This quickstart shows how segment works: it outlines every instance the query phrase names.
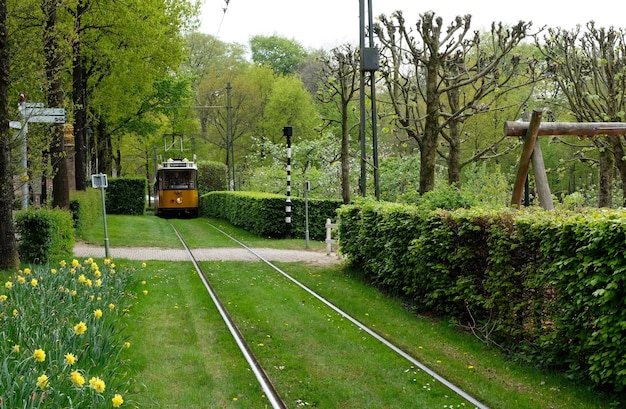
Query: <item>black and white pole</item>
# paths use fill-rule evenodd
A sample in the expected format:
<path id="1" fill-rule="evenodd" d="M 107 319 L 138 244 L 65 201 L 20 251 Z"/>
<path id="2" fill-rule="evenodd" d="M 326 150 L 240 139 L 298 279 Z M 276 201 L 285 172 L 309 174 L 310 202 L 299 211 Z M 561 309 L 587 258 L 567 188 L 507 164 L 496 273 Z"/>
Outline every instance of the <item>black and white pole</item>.
<path id="1" fill-rule="evenodd" d="M 286 200 L 285 211 L 286 215 L 285 217 L 286 227 L 285 238 L 291 238 L 291 216 L 292 212 L 291 205 L 291 139 L 293 130 L 291 126 L 287 126 L 283 128 L 283 134 L 286 138 L 287 144 L 287 165 L 286 169 L 287 173 L 287 183 Z"/>

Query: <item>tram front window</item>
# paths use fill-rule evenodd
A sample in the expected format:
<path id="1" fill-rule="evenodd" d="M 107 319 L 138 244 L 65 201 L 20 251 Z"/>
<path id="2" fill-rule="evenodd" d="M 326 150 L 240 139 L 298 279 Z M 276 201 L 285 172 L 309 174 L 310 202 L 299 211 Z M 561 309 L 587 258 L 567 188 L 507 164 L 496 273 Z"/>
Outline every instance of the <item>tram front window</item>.
<path id="1" fill-rule="evenodd" d="M 166 185 L 171 189 L 189 189 L 189 172 L 182 171 L 178 172 L 168 173 L 167 178 Z"/>

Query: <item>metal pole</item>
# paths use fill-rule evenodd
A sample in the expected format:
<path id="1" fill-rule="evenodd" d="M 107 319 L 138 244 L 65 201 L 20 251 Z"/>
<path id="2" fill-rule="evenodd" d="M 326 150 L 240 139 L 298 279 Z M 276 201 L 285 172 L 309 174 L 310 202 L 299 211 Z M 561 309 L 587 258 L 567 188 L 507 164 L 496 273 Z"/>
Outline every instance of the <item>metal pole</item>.
<path id="1" fill-rule="evenodd" d="M 359 0 L 360 33 L 360 48 L 361 52 L 360 65 L 360 95 L 359 99 L 360 103 L 360 129 L 359 133 L 361 152 L 361 164 L 360 187 L 361 194 L 364 198 L 366 195 L 366 154 L 365 131 L 365 82 L 363 66 L 363 56 L 365 45 L 365 9 L 364 0 Z"/>
<path id="2" fill-rule="evenodd" d="M 292 211 L 291 204 L 291 138 L 293 130 L 291 126 L 283 127 L 283 134 L 286 138 L 287 142 L 287 181 L 286 202 L 285 209 L 286 215 L 285 219 L 286 225 L 286 229 L 285 238 L 291 238 L 291 215 Z"/>
<path id="3" fill-rule="evenodd" d="M 29 187 L 28 164 L 28 149 L 27 145 L 28 123 L 27 117 L 23 125 L 22 129 L 20 130 L 22 139 L 21 150 L 21 164 L 23 171 L 22 191 L 22 195 L 21 210 L 28 210 L 29 194 Z"/>
<path id="4" fill-rule="evenodd" d="M 226 91 L 227 89 L 227 104 L 226 108 L 227 112 L 227 151 L 228 149 L 227 156 L 230 156 L 228 173 L 229 175 L 229 182 L 230 190 L 235 190 L 235 176 L 234 153 L 234 139 L 232 125 L 232 102 L 231 98 L 232 94 L 232 87 L 230 82 L 227 82 Z"/>
<path id="5" fill-rule="evenodd" d="M 308 193 L 310 189 L 310 182 L 306 180 L 304 188 L 305 208 L 305 237 L 306 249 L 309 249 L 309 241 L 310 237 L 309 232 L 309 224 L 308 203 Z"/>
<path id="6" fill-rule="evenodd" d="M 100 172 L 99 176 L 101 184 L 100 185 L 101 190 L 102 206 L 103 211 L 104 233 L 105 255 L 106 259 L 110 257 L 109 246 L 109 241 L 107 225 L 106 212 L 104 184 L 104 175 Z"/>
<path id="7" fill-rule="evenodd" d="M 375 198 L 380 201 L 379 163 L 378 156 L 377 120 L 375 77 L 375 71 L 370 71 L 370 89 L 372 105 L 371 111 L 372 131 L 372 144 L 373 148 L 372 152 L 373 158 Z M 372 33 L 373 23 L 372 0 L 368 0 L 368 19 L 370 30 L 369 37 L 369 47 L 374 50 L 374 42 Z"/>

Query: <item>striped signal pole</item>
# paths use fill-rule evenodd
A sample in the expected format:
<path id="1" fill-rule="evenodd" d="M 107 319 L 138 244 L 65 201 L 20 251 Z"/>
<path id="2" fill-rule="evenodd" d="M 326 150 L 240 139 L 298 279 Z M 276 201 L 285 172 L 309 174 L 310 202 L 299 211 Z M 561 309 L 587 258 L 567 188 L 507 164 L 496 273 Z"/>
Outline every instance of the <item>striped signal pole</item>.
<path id="1" fill-rule="evenodd" d="M 287 182 L 286 203 L 285 208 L 286 218 L 285 216 L 286 227 L 285 238 L 291 238 L 291 215 L 292 211 L 291 206 L 291 139 L 293 130 L 291 126 L 287 126 L 283 128 L 283 134 L 286 138 L 287 144 Z"/>

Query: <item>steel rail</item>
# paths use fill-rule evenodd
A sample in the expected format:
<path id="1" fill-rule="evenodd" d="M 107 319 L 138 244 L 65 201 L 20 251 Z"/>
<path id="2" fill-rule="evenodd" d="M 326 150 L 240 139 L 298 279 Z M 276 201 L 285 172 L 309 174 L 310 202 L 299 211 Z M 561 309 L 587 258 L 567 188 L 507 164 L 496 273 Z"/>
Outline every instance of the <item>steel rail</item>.
<path id="1" fill-rule="evenodd" d="M 424 364 L 368 327 L 315 292 L 278 267 L 246 245 L 227 233 L 212 224 L 207 222 L 207 224 L 250 252 L 262 261 L 289 280 L 352 323 L 389 348 L 407 360 L 464 399 L 474 405 L 478 409 L 489 409 L 489 407 L 482 403 L 472 396 L 428 367 Z"/>
<path id="2" fill-rule="evenodd" d="M 173 224 L 170 224 L 181 242 L 187 254 L 220 314 L 222 318 L 245 358 L 271 404 L 273 409 L 287 409 L 286 405 L 279 395 L 269 377 L 258 361 L 242 334 L 232 319 L 202 270 L 182 236 Z"/>

